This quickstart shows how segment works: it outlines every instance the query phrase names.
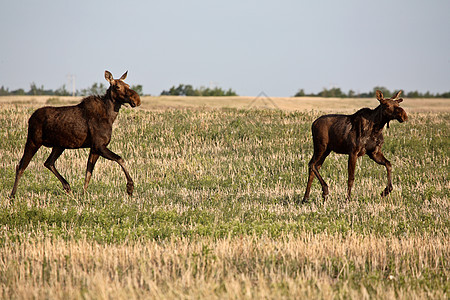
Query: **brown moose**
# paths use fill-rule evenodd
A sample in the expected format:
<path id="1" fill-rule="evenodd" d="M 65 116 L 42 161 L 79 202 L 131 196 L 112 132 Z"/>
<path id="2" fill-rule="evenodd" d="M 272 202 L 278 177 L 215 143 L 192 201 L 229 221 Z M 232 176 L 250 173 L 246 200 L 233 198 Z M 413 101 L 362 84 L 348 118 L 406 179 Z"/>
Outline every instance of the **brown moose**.
<path id="1" fill-rule="evenodd" d="M 122 105 L 129 103 L 131 107 L 139 106 L 141 102 L 138 94 L 134 91 L 123 81 L 127 76 L 127 71 L 118 79 L 114 79 L 110 71 L 105 71 L 105 79 L 111 84 L 104 96 L 89 96 L 85 98 L 78 105 L 62 107 L 43 107 L 35 111 L 31 116 L 28 122 L 28 134 L 23 156 L 16 169 L 16 175 L 14 185 L 10 197 L 14 198 L 20 178 L 34 155 L 41 146 L 52 147 L 52 152 L 44 164 L 61 182 L 65 191 L 70 192 L 70 186 L 53 165 L 65 149 L 90 148 L 84 186 L 84 190 L 87 189 L 95 164 L 100 156 L 116 162 L 120 165 L 127 179 L 127 194 L 132 195 L 134 187 L 134 183 L 125 166 L 124 160 L 107 148 L 111 138 L 113 124 Z"/>
<path id="2" fill-rule="evenodd" d="M 387 185 L 381 195 L 383 197 L 389 194 L 393 189 L 391 179 L 391 163 L 384 156 L 381 151 L 383 140 L 383 136 L 382 132 L 385 125 L 389 128 L 389 122 L 395 119 L 401 122 L 407 121 L 408 117 L 406 113 L 399 105 L 404 99 L 399 98 L 401 91 L 397 92 L 394 96 L 389 99 L 385 99 L 381 91 L 377 90 L 375 95 L 381 104 L 375 109 L 363 108 L 351 115 L 345 115 L 333 114 L 321 116 L 313 122 L 312 127 L 313 144 L 314 148 L 313 156 L 309 163 L 309 175 L 305 193 L 302 203 L 307 202 L 309 197 L 311 185 L 314 178 L 316 176 L 322 187 L 322 194 L 324 201 L 328 193 L 328 186 L 320 175 L 319 170 L 327 156 L 333 151 L 340 154 L 348 154 L 348 183 L 347 200 L 350 199 L 352 186 L 354 181 L 355 167 L 357 158 L 366 154 L 377 163 L 386 167 L 387 173 Z"/>

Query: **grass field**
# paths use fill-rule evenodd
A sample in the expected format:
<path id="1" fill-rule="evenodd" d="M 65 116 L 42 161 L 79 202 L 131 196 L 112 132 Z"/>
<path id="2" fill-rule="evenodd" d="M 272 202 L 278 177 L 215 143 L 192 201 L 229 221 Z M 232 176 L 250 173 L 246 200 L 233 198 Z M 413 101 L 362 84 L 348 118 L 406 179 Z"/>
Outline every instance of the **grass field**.
<path id="1" fill-rule="evenodd" d="M 96 299 L 174 299 L 258 299 L 341 298 L 364 299 L 448 299 L 450 291 L 450 206 L 449 197 L 450 101 L 439 99 L 405 100 L 403 105 L 410 116 L 407 123 L 391 122 L 391 129 L 385 129 L 384 154 L 393 164 L 393 191 L 389 197 L 381 199 L 379 195 L 386 185 L 385 169 L 364 156 L 358 160 L 352 201 L 346 202 L 347 156 L 331 154 L 320 171 L 330 187 L 330 198 L 323 204 L 318 181 L 314 182 L 309 205 L 299 205 L 294 202 L 302 197 L 306 182 L 307 164 L 312 154 L 310 127 L 313 120 L 324 112 L 350 112 L 364 106 L 375 108 L 376 99 L 309 99 L 275 98 L 271 101 L 244 97 L 223 99 L 144 97 L 142 109 L 123 108 L 115 124 L 110 148 L 124 158 L 136 185 L 133 198 L 126 195 L 126 181 L 118 165 L 101 158 L 97 164 L 87 194 L 82 193 L 88 150 L 66 150 L 55 165 L 71 184 L 73 193 L 67 196 L 54 175 L 42 165 L 51 150 L 41 148 L 22 177 L 15 201 L 7 199 L 14 181 L 15 167 L 20 159 L 26 138 L 27 120 L 33 110 L 45 104 L 61 105 L 80 101 L 69 98 L 4 98 L 0 103 L 0 298 L 25 299 L 37 298 Z"/>
<path id="2" fill-rule="evenodd" d="M 221 109 L 225 108 L 244 109 L 279 109 L 285 111 L 311 111 L 334 112 L 352 113 L 356 110 L 362 107 L 369 107 L 374 108 L 378 102 L 376 99 L 364 98 L 346 98 L 342 99 L 338 98 L 302 97 L 298 98 L 294 97 L 278 97 L 274 98 L 266 97 L 190 97 L 168 96 L 145 96 L 141 97 L 142 103 L 141 109 L 156 111 L 171 109 Z M 80 102 L 82 97 L 35 96 L 5 96 L 0 98 L 0 105 L 4 104 L 27 105 L 31 104 L 36 105 L 62 105 L 75 104 Z M 450 112 L 450 99 L 437 99 L 433 98 L 425 99 L 417 98 L 419 99 L 409 99 L 401 104 L 409 112 Z"/>

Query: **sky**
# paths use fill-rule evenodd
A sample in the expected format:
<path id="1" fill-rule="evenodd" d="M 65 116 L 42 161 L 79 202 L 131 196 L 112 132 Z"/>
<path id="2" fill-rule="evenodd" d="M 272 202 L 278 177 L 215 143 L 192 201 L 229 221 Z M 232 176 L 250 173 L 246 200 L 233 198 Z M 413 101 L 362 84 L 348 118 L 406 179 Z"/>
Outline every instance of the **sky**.
<path id="1" fill-rule="evenodd" d="M 27 92 L 32 82 L 47 89 L 56 89 L 64 85 L 71 91 L 69 76 L 75 77 L 75 89 L 84 89 L 96 82 L 106 83 L 103 71 L 110 70 L 116 79 L 128 70 L 126 82 L 132 85 L 142 84 L 145 94 L 157 95 L 173 86 L 181 83 L 195 86 L 230 88 L 244 96 L 257 96 L 261 91 L 270 96 L 293 96 L 300 88 L 309 93 L 317 93 L 324 88 L 339 87 L 344 91 L 369 92 L 376 86 L 383 86 L 389 89 L 438 93 L 450 91 L 450 0 L 324 0 L 306 1 L 232 0 L 224 1 L 190 0 L 110 1 L 98 0 L 26 0 L 8 1 L 2 0 L 0 12 L 0 85 L 13 90 L 23 87 Z"/>

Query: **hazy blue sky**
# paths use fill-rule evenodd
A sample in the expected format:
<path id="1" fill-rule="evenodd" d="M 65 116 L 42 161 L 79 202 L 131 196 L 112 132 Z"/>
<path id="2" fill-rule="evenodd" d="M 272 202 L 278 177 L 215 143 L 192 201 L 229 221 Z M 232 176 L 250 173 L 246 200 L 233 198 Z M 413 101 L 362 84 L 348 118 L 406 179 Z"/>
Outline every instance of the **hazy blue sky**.
<path id="1" fill-rule="evenodd" d="M 333 86 L 363 92 L 371 90 L 376 84 L 392 89 L 398 89 L 440 92 L 450 91 L 450 0 L 394 0 L 368 1 L 360 0 L 270 1 L 266 0 L 190 1 L 173 0 L 157 1 L 108 1 L 84 0 L 80 1 L 16 0 L 2 1 L 0 12 L 0 84 L 12 89 L 23 88 L 28 91 L 31 82 L 54 90 L 67 83 L 67 74 L 75 74 L 77 89 L 85 88 L 96 82 L 104 82 L 104 69 L 110 70 L 117 78 L 128 69 L 127 83 L 143 85 L 145 93 L 158 94 L 163 90 L 180 83 L 202 86 L 217 85 L 226 89 L 231 88 L 241 95 L 256 95 L 262 91 L 271 96 L 292 96 L 302 87 L 307 92 L 316 92 Z"/>

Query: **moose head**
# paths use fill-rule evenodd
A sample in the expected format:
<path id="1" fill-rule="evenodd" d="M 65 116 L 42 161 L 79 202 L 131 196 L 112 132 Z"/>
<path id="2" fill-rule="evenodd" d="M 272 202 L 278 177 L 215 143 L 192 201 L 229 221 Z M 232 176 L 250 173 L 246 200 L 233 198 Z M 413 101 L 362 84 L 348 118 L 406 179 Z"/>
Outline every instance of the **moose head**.
<path id="1" fill-rule="evenodd" d="M 384 98 L 383 93 L 379 90 L 376 91 L 376 96 L 380 103 L 382 108 L 382 118 L 387 120 L 387 126 L 389 129 L 389 121 L 396 119 L 401 123 L 408 120 L 408 117 L 404 109 L 399 106 L 403 99 L 399 97 L 402 92 L 401 90 L 394 95 L 390 98 Z"/>
<path id="2" fill-rule="evenodd" d="M 110 87 L 107 92 L 110 93 L 110 96 L 113 101 L 122 105 L 126 103 L 130 104 L 131 107 L 135 107 L 140 105 L 141 103 L 140 97 L 137 92 L 131 89 L 129 85 L 124 82 L 127 76 L 127 71 L 118 79 L 114 79 L 112 74 L 106 70 L 105 73 L 105 79 L 110 83 Z"/>

